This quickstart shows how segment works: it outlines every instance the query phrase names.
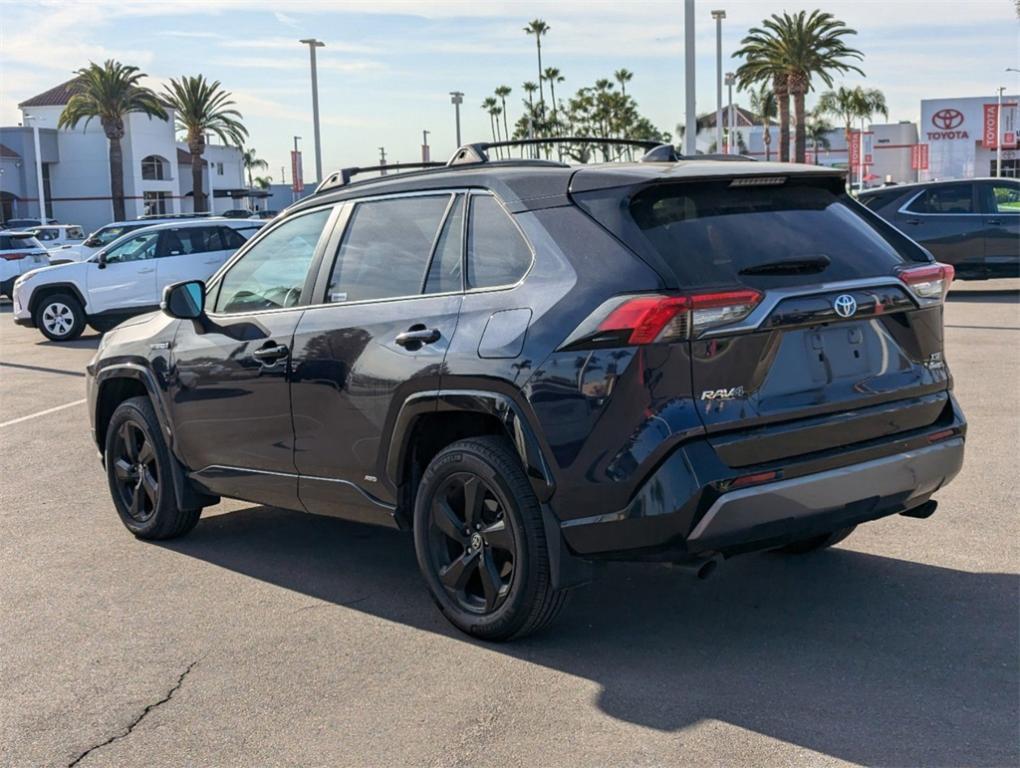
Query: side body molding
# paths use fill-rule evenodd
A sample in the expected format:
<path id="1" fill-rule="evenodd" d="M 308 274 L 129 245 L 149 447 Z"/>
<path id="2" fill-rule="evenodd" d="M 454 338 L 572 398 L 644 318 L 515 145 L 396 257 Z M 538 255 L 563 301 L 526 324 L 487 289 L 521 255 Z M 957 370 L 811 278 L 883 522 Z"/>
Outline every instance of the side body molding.
<path id="1" fill-rule="evenodd" d="M 544 503 L 553 495 L 555 484 L 537 438 L 524 414 L 523 409 L 508 395 L 498 392 L 479 390 L 439 390 L 418 392 L 405 400 L 395 420 L 386 460 L 386 478 L 395 488 L 403 475 L 407 444 L 417 419 L 427 413 L 476 413 L 494 416 L 500 421 L 517 452 L 539 500 Z"/>

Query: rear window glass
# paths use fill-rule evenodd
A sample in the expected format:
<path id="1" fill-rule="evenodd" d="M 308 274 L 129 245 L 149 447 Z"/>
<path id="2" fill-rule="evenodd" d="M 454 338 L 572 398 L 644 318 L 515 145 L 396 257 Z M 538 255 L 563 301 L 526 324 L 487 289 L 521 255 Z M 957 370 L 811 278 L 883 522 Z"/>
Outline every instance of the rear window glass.
<path id="1" fill-rule="evenodd" d="M 729 181 L 676 183 L 648 186 L 629 197 L 618 189 L 578 194 L 579 204 L 678 287 L 743 284 L 764 288 L 843 280 L 887 274 L 909 257 L 881 235 L 847 196 L 816 182 L 787 182 L 784 186 L 731 187 Z M 741 271 L 783 261 L 825 262 L 829 264 L 820 269 L 749 275 Z M 920 251 L 912 258 L 925 259 Z"/>
<path id="2" fill-rule="evenodd" d="M 20 249 L 24 250 L 39 249 L 44 248 L 35 237 L 29 236 L 20 237 L 5 235 L 0 235 L 0 250 L 16 250 Z"/>
<path id="3" fill-rule="evenodd" d="M 911 212 L 933 214 L 962 214 L 973 213 L 973 187 L 969 184 L 958 184 L 931 188 L 923 192 L 908 205 L 907 210 Z"/>

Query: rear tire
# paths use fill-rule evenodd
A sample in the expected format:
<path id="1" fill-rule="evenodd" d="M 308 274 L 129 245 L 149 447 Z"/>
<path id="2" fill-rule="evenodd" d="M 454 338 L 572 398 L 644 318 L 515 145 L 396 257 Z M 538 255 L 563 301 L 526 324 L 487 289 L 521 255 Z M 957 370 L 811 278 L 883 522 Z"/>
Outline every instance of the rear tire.
<path id="1" fill-rule="evenodd" d="M 516 455 L 503 437 L 480 437 L 458 441 L 439 452 L 423 474 L 416 496 L 414 515 L 414 539 L 419 566 L 433 598 L 447 619 L 463 632 L 492 642 L 521 637 L 536 631 L 552 621 L 565 604 L 566 592 L 552 589 L 549 554 L 542 521 L 542 511 Z"/>
<path id="2" fill-rule="evenodd" d="M 86 324 L 85 313 L 79 301 L 73 296 L 66 294 L 54 294 L 41 299 L 32 316 L 36 326 L 49 340 L 58 342 L 74 340 L 82 334 Z"/>
<path id="3" fill-rule="evenodd" d="M 780 548 L 778 551 L 789 554 L 804 554 L 821 549 L 831 547 L 843 541 L 855 530 L 856 526 L 850 526 L 824 534 L 788 544 Z"/>
<path id="4" fill-rule="evenodd" d="M 116 510 L 123 524 L 138 538 L 149 540 L 171 539 L 186 534 L 196 525 L 203 509 L 180 509 L 173 484 L 171 457 L 162 435 L 152 404 L 146 397 L 133 397 L 121 403 L 114 412 L 107 429 L 104 455 L 109 486 Z"/>

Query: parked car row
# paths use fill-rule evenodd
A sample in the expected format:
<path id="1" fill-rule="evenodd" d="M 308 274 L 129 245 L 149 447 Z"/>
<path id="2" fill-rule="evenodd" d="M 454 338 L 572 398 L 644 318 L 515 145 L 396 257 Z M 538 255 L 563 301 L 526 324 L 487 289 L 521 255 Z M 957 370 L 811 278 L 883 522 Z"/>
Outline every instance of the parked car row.
<path id="1" fill-rule="evenodd" d="M 114 223 L 96 232 L 80 246 L 82 258 L 49 267 L 45 256 L 35 262 L 34 268 L 14 276 L 12 294 L 15 323 L 36 328 L 53 341 L 67 341 L 78 337 L 88 325 L 100 331 L 107 330 L 128 317 L 158 308 L 163 286 L 183 280 L 208 278 L 263 225 L 262 221 L 209 218 L 157 223 L 151 221 Z"/>

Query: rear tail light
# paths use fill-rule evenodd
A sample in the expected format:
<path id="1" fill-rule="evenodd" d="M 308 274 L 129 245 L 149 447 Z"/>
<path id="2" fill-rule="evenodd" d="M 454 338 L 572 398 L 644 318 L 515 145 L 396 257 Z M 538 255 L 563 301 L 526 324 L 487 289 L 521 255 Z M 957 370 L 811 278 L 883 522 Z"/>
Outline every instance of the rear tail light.
<path id="1" fill-rule="evenodd" d="M 6 253 L 2 254 L 2 258 L 7 261 L 14 261 L 24 259 L 32 254 L 25 252 L 13 252 L 11 253 Z"/>
<path id="2" fill-rule="evenodd" d="M 944 299 L 956 272 L 952 265 L 937 263 L 933 265 L 904 269 L 899 272 L 899 277 L 919 298 L 930 299 Z"/>
<path id="3" fill-rule="evenodd" d="M 749 315 L 761 300 L 762 294 L 754 289 L 720 292 L 709 292 L 680 296 L 644 295 L 617 298 L 599 308 L 568 338 L 562 347 L 626 346 L 683 340 L 695 337 L 709 329 L 738 321 Z"/>

